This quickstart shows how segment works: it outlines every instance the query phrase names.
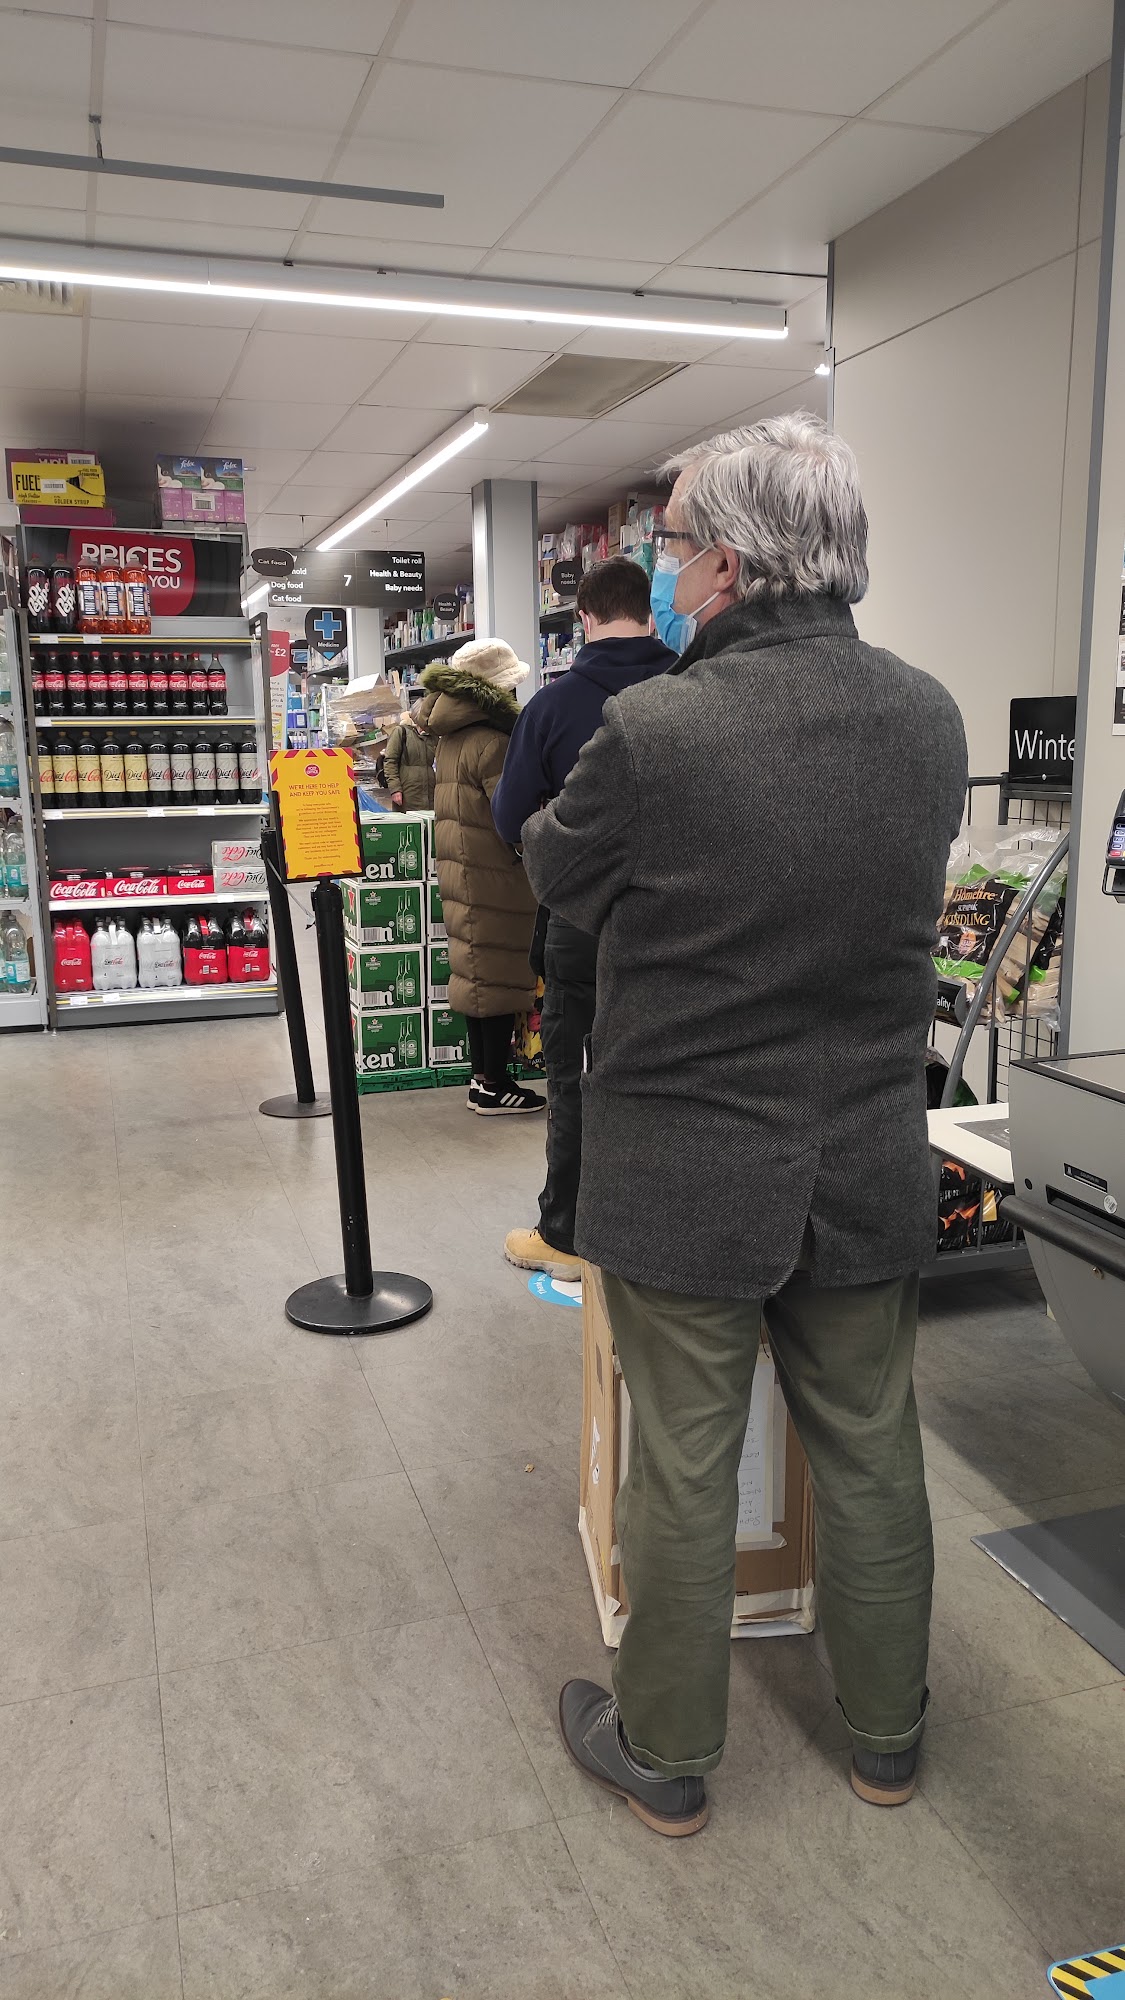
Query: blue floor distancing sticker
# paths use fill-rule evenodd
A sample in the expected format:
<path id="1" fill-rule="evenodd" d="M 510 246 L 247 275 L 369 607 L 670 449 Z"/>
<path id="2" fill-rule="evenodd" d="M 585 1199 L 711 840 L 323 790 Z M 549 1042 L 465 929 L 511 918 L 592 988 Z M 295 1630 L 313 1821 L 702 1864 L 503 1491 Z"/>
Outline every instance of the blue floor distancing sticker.
<path id="1" fill-rule="evenodd" d="M 1070 2000 L 1087 2000 L 1087 1996 L 1096 1996 L 1096 2000 L 1125 2000 L 1125 1943 L 1079 1955 L 1057 1963 L 1049 1969 L 1048 1978 L 1053 1992 Z"/>
<path id="2" fill-rule="evenodd" d="M 528 1279 L 528 1288 L 532 1295 L 542 1301 L 565 1307 L 582 1308 L 581 1282 L 561 1282 L 544 1273 L 536 1272 Z"/>

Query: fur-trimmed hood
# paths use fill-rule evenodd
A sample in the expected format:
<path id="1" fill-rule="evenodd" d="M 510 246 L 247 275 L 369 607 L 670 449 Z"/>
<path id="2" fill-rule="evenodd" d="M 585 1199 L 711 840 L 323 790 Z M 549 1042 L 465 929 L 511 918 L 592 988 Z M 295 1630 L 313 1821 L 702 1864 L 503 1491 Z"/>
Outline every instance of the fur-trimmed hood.
<path id="1" fill-rule="evenodd" d="M 450 662 L 434 662 L 424 670 L 420 680 L 428 691 L 417 712 L 418 723 L 437 737 L 483 723 L 510 735 L 521 712 L 514 694 L 475 674 Z"/>

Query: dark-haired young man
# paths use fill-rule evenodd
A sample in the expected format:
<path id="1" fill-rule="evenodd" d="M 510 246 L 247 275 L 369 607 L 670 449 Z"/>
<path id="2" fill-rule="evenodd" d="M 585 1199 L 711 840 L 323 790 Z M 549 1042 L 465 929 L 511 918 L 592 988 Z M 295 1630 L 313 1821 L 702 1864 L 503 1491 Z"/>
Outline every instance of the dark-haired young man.
<path id="1" fill-rule="evenodd" d="M 677 656 L 652 635 L 648 575 L 638 563 L 614 556 L 587 573 L 579 584 L 576 603 L 586 640 L 568 673 L 540 690 L 524 708 L 511 739 L 503 773 L 492 799 L 493 820 L 502 838 L 516 845 L 525 821 L 561 791 L 585 744 L 600 728 L 605 701 L 630 686 L 668 670 Z M 546 930 L 542 1037 L 549 1089 L 546 1181 L 540 1197 L 540 1225 L 535 1229 L 512 1229 L 505 1241 L 505 1256 L 515 1265 L 567 1279 L 578 1277 L 581 1266 L 573 1246 L 581 1161 L 581 1076 L 583 1043 L 594 1021 L 597 940 L 552 912 Z"/>

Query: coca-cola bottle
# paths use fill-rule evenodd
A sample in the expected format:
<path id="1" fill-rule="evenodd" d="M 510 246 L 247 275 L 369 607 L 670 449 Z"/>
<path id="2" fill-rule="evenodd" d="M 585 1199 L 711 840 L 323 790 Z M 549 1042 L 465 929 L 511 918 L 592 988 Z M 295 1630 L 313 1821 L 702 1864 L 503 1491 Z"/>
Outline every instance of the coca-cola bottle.
<path id="1" fill-rule="evenodd" d="M 188 713 L 188 675 L 184 656 L 178 652 L 173 652 L 170 657 L 168 673 L 168 684 L 169 706 L 172 713 L 182 715 Z"/>
<path id="2" fill-rule="evenodd" d="M 100 752 L 98 743 L 91 733 L 84 731 L 79 737 L 76 749 L 77 769 L 78 803 L 83 809 L 100 808 L 103 803 Z"/>
<path id="3" fill-rule="evenodd" d="M 37 655 L 31 667 L 31 680 L 33 711 L 37 716 L 48 713 L 44 670 L 40 659 Z"/>
<path id="4" fill-rule="evenodd" d="M 167 738 L 162 733 L 155 733 L 149 740 L 147 752 L 147 765 L 149 800 L 152 805 L 167 805 L 171 803 L 171 775 L 170 752 Z"/>
<path id="5" fill-rule="evenodd" d="M 114 651 L 109 658 L 107 677 L 109 705 L 109 713 L 119 716 L 129 714 L 129 678 L 124 655 Z"/>
<path id="6" fill-rule="evenodd" d="M 77 608 L 77 630 L 81 633 L 95 633 L 101 630 L 103 607 L 102 594 L 98 566 L 92 563 L 80 563 L 76 570 Z"/>
<path id="7" fill-rule="evenodd" d="M 226 674 L 219 661 L 217 655 L 213 655 L 207 673 L 209 708 L 213 715 L 223 715 L 227 713 L 227 695 Z"/>
<path id="8" fill-rule="evenodd" d="M 189 668 L 189 710 L 192 715 L 205 715 L 209 712 L 208 689 L 208 674 L 197 654 L 191 657 Z"/>
<path id="9" fill-rule="evenodd" d="M 219 738 L 215 746 L 216 780 L 217 803 L 229 805 L 240 803 L 239 770 L 239 759 L 232 739 L 224 733 Z"/>
<path id="10" fill-rule="evenodd" d="M 128 682 L 130 705 L 131 711 L 135 714 L 147 714 L 149 710 L 149 678 L 143 654 L 134 651 L 129 658 Z"/>
<path id="11" fill-rule="evenodd" d="M 262 777 L 258 754 L 257 736 L 253 731 L 247 731 L 237 745 L 240 802 L 251 805 L 260 804 L 262 797 Z"/>
<path id="12" fill-rule="evenodd" d="M 148 803 L 148 765 L 146 744 L 138 734 L 130 732 L 124 744 L 123 753 L 126 805 L 132 807 L 145 807 Z"/>
<path id="13" fill-rule="evenodd" d="M 103 739 L 100 748 L 101 783 L 103 802 L 107 807 L 123 807 L 128 803 L 126 789 L 122 746 L 117 735 L 108 732 Z"/>
<path id="14" fill-rule="evenodd" d="M 55 631 L 71 633 L 76 630 L 77 608 L 77 593 L 75 571 L 69 563 L 58 562 L 52 565 L 50 577 L 50 599 L 51 621 Z"/>
<path id="15" fill-rule="evenodd" d="M 201 734 L 192 745 L 192 753 L 194 794 L 198 804 L 214 804 L 216 799 L 216 759 L 215 746 L 209 738 Z"/>
<path id="16" fill-rule="evenodd" d="M 151 658 L 148 676 L 149 701 L 151 710 L 154 714 L 167 714 L 169 710 L 168 674 L 164 654 L 153 654 Z"/>
<path id="17" fill-rule="evenodd" d="M 125 629 L 129 634 L 148 635 L 151 629 L 150 606 L 150 590 L 147 570 L 143 564 L 126 564 L 123 574 L 125 598 Z"/>
<path id="18" fill-rule="evenodd" d="M 47 708 L 47 712 L 52 715 L 60 715 L 65 713 L 67 708 L 67 676 L 62 656 L 52 652 L 48 656 L 43 676 Z"/>
<path id="19" fill-rule="evenodd" d="M 56 809 L 74 809 L 78 804 L 78 777 L 76 752 L 73 739 L 68 733 L 60 731 L 54 739 L 53 748 L 54 801 Z"/>
<path id="20" fill-rule="evenodd" d="M 108 675 L 105 663 L 98 657 L 91 661 L 87 674 L 90 714 L 105 716 L 109 711 L 109 698 Z"/>
<path id="21" fill-rule="evenodd" d="M 192 746 L 186 735 L 177 732 L 172 739 L 170 750 L 171 788 L 173 804 L 192 805 L 195 796 L 194 789 Z"/>
<path id="22" fill-rule="evenodd" d="M 36 563 L 27 565 L 24 576 L 24 596 L 29 630 L 34 633 L 45 633 L 51 629 L 50 595 L 50 576 L 45 564 Z"/>
<path id="23" fill-rule="evenodd" d="M 89 712 L 89 676 L 82 654 L 75 653 L 70 656 L 65 679 L 67 705 L 70 713 L 77 715 L 83 715 Z"/>
<path id="24" fill-rule="evenodd" d="M 99 583 L 102 596 L 102 629 L 108 633 L 123 633 L 126 629 L 126 606 L 124 580 L 121 569 L 116 562 L 110 562 L 102 565 L 99 574 Z"/>
<path id="25" fill-rule="evenodd" d="M 52 745 L 46 732 L 40 732 L 37 741 L 37 754 L 38 778 L 41 803 L 44 809 L 53 808 L 55 804 L 55 792 Z"/>

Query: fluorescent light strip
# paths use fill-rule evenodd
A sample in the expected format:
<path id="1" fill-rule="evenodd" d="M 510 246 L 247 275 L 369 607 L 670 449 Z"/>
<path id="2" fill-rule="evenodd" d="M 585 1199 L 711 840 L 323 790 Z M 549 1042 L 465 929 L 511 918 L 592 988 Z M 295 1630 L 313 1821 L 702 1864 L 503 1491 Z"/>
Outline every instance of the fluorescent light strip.
<path id="1" fill-rule="evenodd" d="M 403 472 L 392 484 L 382 489 L 357 511 L 349 515 L 326 536 L 315 544 L 317 552 L 324 553 L 336 547 L 350 535 L 415 487 L 485 433 L 489 428 L 487 411 L 479 406 L 449 432 L 445 433 L 422 453 L 408 463 Z"/>
<path id="2" fill-rule="evenodd" d="M 139 292 L 290 304 L 551 326 L 663 333 L 700 338 L 785 340 L 788 330 L 782 309 L 727 301 L 575 291 L 566 288 L 489 282 L 470 278 L 396 277 L 400 290 L 361 291 L 351 288 L 356 274 L 341 272 L 338 288 L 276 282 L 271 266 L 224 266 L 220 260 L 195 259 L 208 274 L 212 268 L 253 270 L 246 278 L 179 277 L 171 274 L 147 275 L 135 265 L 152 261 L 152 253 L 134 253 L 130 268 L 121 267 L 124 253 L 113 252 L 108 269 L 103 253 L 73 254 L 80 246 L 29 245 L 10 239 L 0 242 L 0 277 L 30 282 Z M 179 268 L 194 262 L 190 257 L 176 257 Z"/>

